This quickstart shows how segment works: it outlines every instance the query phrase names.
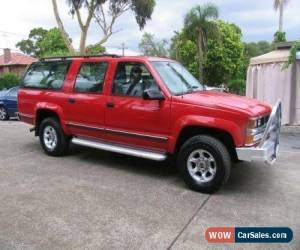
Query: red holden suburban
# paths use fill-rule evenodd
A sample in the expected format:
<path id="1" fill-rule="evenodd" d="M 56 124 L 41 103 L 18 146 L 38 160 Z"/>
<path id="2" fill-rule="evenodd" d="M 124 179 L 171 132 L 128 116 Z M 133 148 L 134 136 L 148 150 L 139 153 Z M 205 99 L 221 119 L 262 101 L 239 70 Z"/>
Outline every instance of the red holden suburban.
<path id="1" fill-rule="evenodd" d="M 32 125 L 32 129 L 39 138 L 43 149 L 49 156 L 60 156 L 66 153 L 70 143 L 162 162 L 172 155 L 185 182 L 191 189 L 206 193 L 212 193 L 221 187 L 229 178 L 232 163 L 239 160 L 246 161 L 263 161 L 272 164 L 277 158 L 281 120 L 281 106 L 279 102 L 273 109 L 258 101 L 239 96 L 224 93 L 207 91 L 182 65 L 175 61 L 163 58 L 137 57 L 121 57 L 113 55 L 47 58 L 31 64 L 22 81 L 18 95 L 19 115 L 21 120 Z"/>

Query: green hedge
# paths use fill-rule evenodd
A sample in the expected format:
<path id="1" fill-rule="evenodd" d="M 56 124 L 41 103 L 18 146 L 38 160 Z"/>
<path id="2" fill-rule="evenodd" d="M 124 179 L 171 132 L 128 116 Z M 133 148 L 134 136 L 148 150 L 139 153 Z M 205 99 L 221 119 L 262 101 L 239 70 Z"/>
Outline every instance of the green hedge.
<path id="1" fill-rule="evenodd" d="M 5 74 L 0 74 L 0 90 L 7 89 L 8 89 L 15 86 L 19 85 L 20 81 L 20 77 L 17 74 L 13 73 L 3 73 Z"/>
<path id="2" fill-rule="evenodd" d="M 228 86 L 230 94 L 231 93 L 237 94 L 240 95 L 245 95 L 246 89 L 246 81 L 243 79 L 235 79 L 230 81 L 229 80 Z"/>

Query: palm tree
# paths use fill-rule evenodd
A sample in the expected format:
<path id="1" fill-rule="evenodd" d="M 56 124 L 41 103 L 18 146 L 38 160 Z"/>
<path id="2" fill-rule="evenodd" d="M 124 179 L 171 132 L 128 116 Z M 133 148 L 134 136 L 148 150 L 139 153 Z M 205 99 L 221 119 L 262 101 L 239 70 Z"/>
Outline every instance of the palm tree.
<path id="1" fill-rule="evenodd" d="M 203 73 L 204 55 L 207 45 L 207 41 L 209 36 L 216 34 L 217 28 L 215 23 L 211 21 L 217 19 L 219 15 L 218 9 L 216 5 L 209 3 L 201 6 L 199 5 L 191 9 L 185 17 L 185 21 L 184 22 L 186 31 L 189 35 L 191 37 L 197 41 L 198 52 L 199 68 L 199 78 L 200 82 L 203 82 Z"/>
<path id="2" fill-rule="evenodd" d="M 279 9 L 279 32 L 282 32 L 283 30 L 283 15 L 284 7 L 288 4 L 289 0 L 274 0 L 274 8 L 277 12 Z"/>

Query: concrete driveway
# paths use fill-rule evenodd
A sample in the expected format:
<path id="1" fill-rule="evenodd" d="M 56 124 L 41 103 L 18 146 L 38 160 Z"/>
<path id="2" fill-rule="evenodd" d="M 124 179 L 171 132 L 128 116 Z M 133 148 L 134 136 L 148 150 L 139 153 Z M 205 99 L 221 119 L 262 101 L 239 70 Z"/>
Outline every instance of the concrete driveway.
<path id="1" fill-rule="evenodd" d="M 282 143 L 279 161 L 272 168 L 259 164 L 241 163 L 235 166 L 228 184 L 220 191 L 213 195 L 206 195 L 188 190 L 172 168 L 163 163 L 157 163 L 84 148 L 73 148 L 69 156 L 61 158 L 47 157 L 40 148 L 38 139 L 28 132 L 28 126 L 18 122 L 0 122 L 0 249 L 178 249 L 216 249 L 228 248 L 243 249 L 300 249 L 300 135 L 282 134 Z M 204 239 L 204 232 L 208 226 L 288 226 L 294 231 L 294 241 L 288 245 L 210 245 Z"/>

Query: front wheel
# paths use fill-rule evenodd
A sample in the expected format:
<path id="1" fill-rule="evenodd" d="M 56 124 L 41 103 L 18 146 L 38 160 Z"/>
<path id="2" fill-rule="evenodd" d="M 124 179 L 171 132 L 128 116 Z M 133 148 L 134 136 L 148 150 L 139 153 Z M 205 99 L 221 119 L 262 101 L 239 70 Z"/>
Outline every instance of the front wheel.
<path id="1" fill-rule="evenodd" d="M 8 114 L 5 108 L 4 107 L 0 107 L 0 120 L 3 121 L 10 119 L 9 118 Z"/>
<path id="2" fill-rule="evenodd" d="M 212 193 L 218 190 L 228 179 L 230 175 L 231 165 L 231 158 L 227 149 L 222 142 L 211 136 L 205 135 L 200 135 L 191 138 L 183 145 L 179 152 L 177 164 L 181 174 L 187 186 L 196 191 L 204 193 Z"/>
<path id="3" fill-rule="evenodd" d="M 39 127 L 39 136 L 41 145 L 45 152 L 47 154 L 51 156 L 59 156 L 63 155 L 67 152 L 69 144 L 69 140 L 68 138 L 64 133 L 57 119 L 53 118 L 45 118 L 41 123 Z"/>

